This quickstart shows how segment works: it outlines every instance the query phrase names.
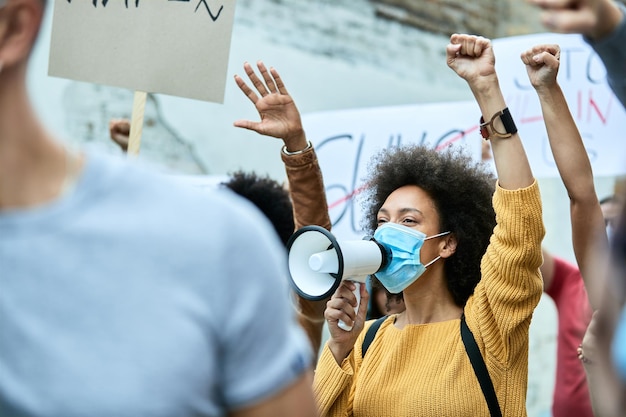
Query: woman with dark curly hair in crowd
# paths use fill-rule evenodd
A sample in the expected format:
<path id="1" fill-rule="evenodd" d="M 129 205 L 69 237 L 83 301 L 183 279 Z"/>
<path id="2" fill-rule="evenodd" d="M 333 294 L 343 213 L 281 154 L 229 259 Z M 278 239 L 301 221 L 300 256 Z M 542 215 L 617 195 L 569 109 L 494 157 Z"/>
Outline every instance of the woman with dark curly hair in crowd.
<path id="1" fill-rule="evenodd" d="M 454 34 L 447 48 L 448 65 L 469 84 L 486 122 L 481 129 L 483 136 L 491 140 L 498 177 L 497 182 L 467 156 L 451 150 L 438 151 L 419 146 L 409 146 L 381 151 L 369 167 L 368 188 L 365 197 L 365 218 L 376 239 L 392 249 L 393 256 L 388 266 L 375 275 L 391 293 L 402 293 L 406 307 L 404 311 L 376 321 L 365 322 L 368 294 L 361 285 L 361 303 L 355 314 L 354 283 L 343 281 L 328 303 L 324 314 L 331 333 L 317 365 L 314 387 L 320 413 L 324 416 L 486 416 L 491 415 L 526 416 L 526 396 L 528 372 L 528 339 L 531 316 L 542 295 L 542 282 L 539 268 L 542 262 L 541 244 L 544 234 L 540 194 L 515 126 L 500 90 L 490 41 L 481 37 Z M 337 327 L 339 320 L 353 326 L 350 332 Z M 370 331 L 375 323 L 378 327 L 376 334 Z"/>
<path id="2" fill-rule="evenodd" d="M 374 167 L 369 171 L 374 173 L 369 182 L 370 187 L 364 192 L 364 218 L 368 220 L 366 230 L 372 233 L 382 224 L 389 220 L 379 212 L 386 211 L 383 204 L 387 198 L 400 188 L 411 185 L 420 188 L 428 194 L 433 201 L 440 220 L 440 229 L 453 230 L 456 241 L 470 243 L 454 256 L 447 258 L 444 264 L 447 271 L 453 272 L 454 278 L 446 280 L 446 285 L 455 303 L 462 307 L 480 279 L 480 260 L 486 249 L 495 224 L 495 216 L 491 198 L 493 194 L 495 181 L 480 165 L 474 163 L 469 155 L 451 151 L 440 152 L 433 149 L 417 146 L 410 147 L 386 149 L 374 157 L 370 163 Z M 413 218 L 404 219 L 405 225 L 413 225 Z M 401 297 L 403 293 L 391 294 Z"/>

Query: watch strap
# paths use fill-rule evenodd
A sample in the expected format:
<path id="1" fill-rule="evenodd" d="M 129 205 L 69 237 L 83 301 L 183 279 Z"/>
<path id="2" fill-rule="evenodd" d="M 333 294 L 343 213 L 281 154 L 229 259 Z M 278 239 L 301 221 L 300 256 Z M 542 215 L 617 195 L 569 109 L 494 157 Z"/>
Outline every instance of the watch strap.
<path id="1" fill-rule="evenodd" d="M 480 122 L 480 133 L 483 138 L 488 139 L 493 136 L 501 138 L 509 138 L 517 132 L 517 128 L 508 107 L 507 107 L 493 115 L 489 122 L 485 122 L 483 117 L 481 115 Z M 494 128 L 493 123 L 498 116 L 504 126 L 505 132 L 500 132 Z"/>

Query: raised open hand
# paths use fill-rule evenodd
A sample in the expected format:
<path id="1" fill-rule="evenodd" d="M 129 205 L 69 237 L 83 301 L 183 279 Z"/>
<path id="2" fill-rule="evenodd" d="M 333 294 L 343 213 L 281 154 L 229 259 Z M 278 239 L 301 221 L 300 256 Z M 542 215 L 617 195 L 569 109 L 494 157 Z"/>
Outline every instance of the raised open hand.
<path id="1" fill-rule="evenodd" d="M 240 76 L 235 75 L 235 81 L 239 87 L 255 106 L 262 121 L 258 122 L 247 120 L 238 120 L 234 122 L 234 126 L 252 130 L 260 134 L 279 138 L 283 140 L 288 151 L 300 151 L 308 145 L 303 130 L 300 114 L 292 98 L 289 94 L 278 72 L 273 68 L 267 69 L 260 60 L 257 65 L 263 80 L 259 78 L 249 63 L 244 63 L 244 69 L 256 91 L 249 86 Z"/>
<path id="2" fill-rule="evenodd" d="M 535 89 L 540 89 L 544 87 L 550 87 L 555 85 L 560 63 L 560 46 L 553 44 L 547 45 L 537 45 L 526 51 L 521 54 L 521 59 L 526 66 L 527 72 L 531 83 Z"/>

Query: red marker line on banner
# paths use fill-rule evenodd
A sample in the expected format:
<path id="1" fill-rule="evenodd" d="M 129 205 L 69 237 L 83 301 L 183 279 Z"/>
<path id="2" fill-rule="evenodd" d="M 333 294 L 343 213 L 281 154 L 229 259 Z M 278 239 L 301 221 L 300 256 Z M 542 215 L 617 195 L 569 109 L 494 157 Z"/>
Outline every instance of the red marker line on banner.
<path id="1" fill-rule="evenodd" d="M 522 118 L 520 121 L 521 124 L 531 123 L 538 122 L 543 120 L 543 116 L 536 116 L 532 117 Z"/>
<path id="2" fill-rule="evenodd" d="M 332 203 L 328 206 L 329 211 L 330 210 L 345 202 L 349 200 L 360 193 L 368 186 L 364 185 L 354 190 L 353 192 L 346 196 Z"/>
<path id="3" fill-rule="evenodd" d="M 461 139 L 467 135 L 477 130 L 480 126 L 476 125 L 452 137 L 447 141 L 437 146 L 436 150 L 441 150 L 449 146 L 455 142 Z M 362 192 L 366 187 L 366 185 L 363 185 L 352 192 L 348 195 L 341 198 L 330 204 L 329 203 L 328 209 L 330 210 L 351 199 Z M 521 124 L 537 122 L 543 120 L 543 116 L 535 116 L 531 117 L 525 118 L 520 121 Z"/>
<path id="4" fill-rule="evenodd" d="M 438 151 L 443 149 L 447 147 L 453 143 L 459 140 L 468 134 L 478 129 L 479 125 L 475 125 L 467 130 L 456 135 L 451 138 L 447 141 L 439 145 L 436 149 Z"/>

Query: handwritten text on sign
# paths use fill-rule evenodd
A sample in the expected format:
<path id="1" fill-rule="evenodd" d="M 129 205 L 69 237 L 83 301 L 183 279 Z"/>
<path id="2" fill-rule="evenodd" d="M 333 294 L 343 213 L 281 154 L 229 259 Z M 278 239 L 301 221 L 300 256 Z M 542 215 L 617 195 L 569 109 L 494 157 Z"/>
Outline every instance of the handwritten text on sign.
<path id="1" fill-rule="evenodd" d="M 626 124 L 626 111 L 608 86 L 604 65 L 592 48 L 583 41 L 580 35 L 536 34 L 526 36 L 506 38 L 494 41 L 494 51 L 496 55 L 496 65 L 502 90 L 520 129 L 520 133 L 529 157 L 535 177 L 559 177 L 550 148 L 539 102 L 536 92 L 530 84 L 526 70 L 519 57 L 520 53 L 535 45 L 544 44 L 559 44 L 561 51 L 558 80 L 566 98 L 571 113 L 582 137 L 593 168 L 594 175 L 600 177 L 626 174 L 626 134 L 623 129 Z"/>
<path id="2" fill-rule="evenodd" d="M 216 102 L 223 102 L 230 45 L 235 8 L 235 0 L 67 0 L 55 2 L 52 30 L 49 75 L 155 93 L 159 93 Z"/>
<path id="3" fill-rule="evenodd" d="M 308 137 L 315 145 L 324 179 L 334 233 L 345 239 L 362 237 L 361 226 L 361 212 L 359 194 L 363 189 L 368 164 L 372 156 L 383 148 L 412 143 L 417 143 L 441 150 L 449 146 L 458 147 L 472 155 L 477 161 L 480 157 L 481 147 L 481 140 L 478 131 L 479 108 L 474 102 L 458 102 L 421 105 L 360 109 L 310 114 L 304 115 L 303 121 Z"/>
<path id="4" fill-rule="evenodd" d="M 199 0 L 194 10 L 196 13 L 202 4 L 206 9 L 213 21 L 217 20 L 224 6 L 221 4 L 215 16 L 206 0 Z M 106 7 L 110 0 L 101 0 L 101 6 Z M 91 0 L 94 7 L 98 7 L 98 0 Z M 169 1 L 185 2 L 189 2 L 192 0 L 166 0 Z M 134 0 L 135 7 L 139 7 L 140 0 Z M 128 8 L 129 0 L 124 0 L 125 7 Z M 73 0 L 67 0 L 69 4 Z"/>

